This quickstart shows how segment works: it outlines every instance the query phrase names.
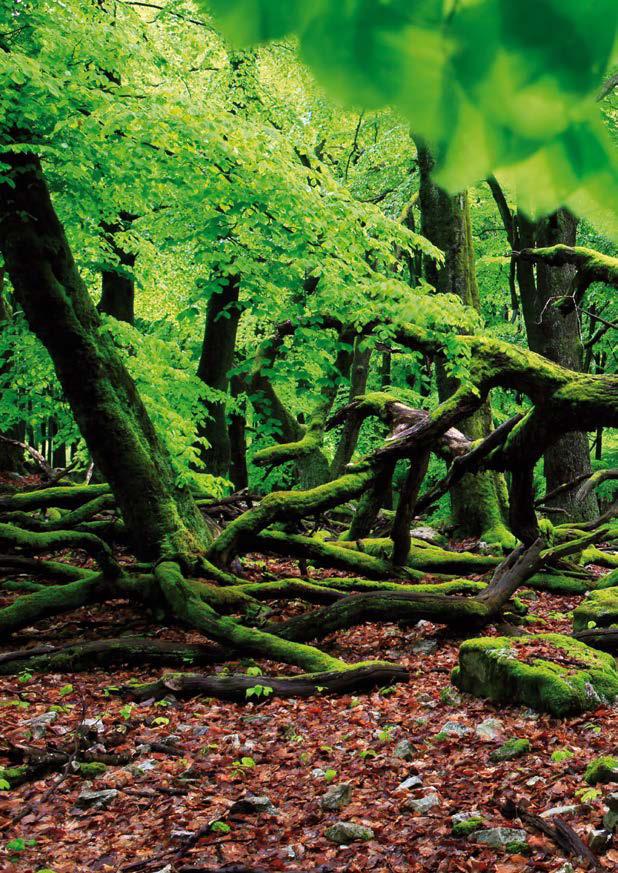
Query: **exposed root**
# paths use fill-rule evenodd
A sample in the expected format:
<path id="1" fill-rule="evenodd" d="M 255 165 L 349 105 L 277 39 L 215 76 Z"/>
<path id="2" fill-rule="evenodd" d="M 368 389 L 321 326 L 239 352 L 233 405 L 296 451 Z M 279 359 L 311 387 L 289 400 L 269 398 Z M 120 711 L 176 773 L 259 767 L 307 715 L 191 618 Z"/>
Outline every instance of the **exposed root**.
<path id="1" fill-rule="evenodd" d="M 385 662 L 376 661 L 348 667 L 341 670 L 311 673 L 295 676 L 264 676 L 253 677 L 242 674 L 235 674 L 228 676 L 207 676 L 189 673 L 167 674 L 156 682 L 138 686 L 127 686 L 121 691 L 139 699 L 160 698 L 169 693 L 181 696 L 203 695 L 237 701 L 250 701 L 267 697 L 307 697 L 316 694 L 344 694 L 371 687 L 407 681 L 409 673 L 405 668 Z"/>

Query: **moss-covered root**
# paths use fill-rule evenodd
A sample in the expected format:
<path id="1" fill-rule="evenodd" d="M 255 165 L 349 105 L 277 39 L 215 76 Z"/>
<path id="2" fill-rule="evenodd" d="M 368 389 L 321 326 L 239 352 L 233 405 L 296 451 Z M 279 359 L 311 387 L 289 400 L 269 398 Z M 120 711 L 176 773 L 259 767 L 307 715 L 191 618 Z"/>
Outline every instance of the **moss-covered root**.
<path id="1" fill-rule="evenodd" d="M 51 487 L 34 491 L 24 491 L 0 498 L 0 511 L 30 511 L 52 507 L 73 509 L 111 492 L 109 485 L 104 483 L 95 485 L 79 486 L 65 486 Z"/>
<path id="2" fill-rule="evenodd" d="M 225 658 L 224 650 L 216 646 L 188 644 L 154 638 L 134 637 L 130 636 L 61 645 L 45 645 L 32 649 L 12 651 L 0 654 L 0 675 L 16 675 L 24 671 L 33 672 L 76 672 L 114 664 L 138 664 L 151 663 L 164 665 L 197 664 L 212 664 Z"/>
<path id="3" fill-rule="evenodd" d="M 90 576 L 92 571 L 87 569 L 63 563 L 17 555 L 0 554 L 0 569 L 13 569 L 31 574 L 44 576 L 59 580 L 72 581 Z"/>
<path id="4" fill-rule="evenodd" d="M 456 579 L 444 582 L 408 585 L 400 582 L 371 580 L 357 578 L 330 577 L 313 580 L 313 586 L 325 586 L 329 589 L 335 589 L 341 592 L 350 593 L 389 591 L 416 593 L 449 595 L 456 594 L 467 594 L 474 595 L 479 593 L 487 587 L 485 582 L 477 582 L 464 579 Z"/>
<path id="5" fill-rule="evenodd" d="M 43 520 L 32 516 L 25 512 L 19 511 L 11 512 L 4 514 L 4 520 L 16 524 L 29 530 L 42 532 L 73 529 L 93 518 L 96 514 L 105 509 L 112 507 L 115 503 L 113 495 L 104 493 L 66 513 L 57 513 L 58 517 L 51 520 Z"/>
<path id="6" fill-rule="evenodd" d="M 323 695 L 344 694 L 381 685 L 391 685 L 397 682 L 407 681 L 409 673 L 405 668 L 385 662 L 376 661 L 352 666 L 342 670 L 317 672 L 295 676 L 264 676 L 252 677 L 241 674 L 226 676 L 215 675 L 211 676 L 191 673 L 166 674 L 157 682 L 123 688 L 123 692 L 139 699 L 154 697 L 160 698 L 169 693 L 184 696 L 204 695 L 242 702 L 250 702 L 267 698 L 306 697 L 318 694 Z"/>
<path id="7" fill-rule="evenodd" d="M 256 535 L 276 521 L 293 521 L 325 511 L 360 495 L 370 483 L 374 475 L 373 467 L 359 464 L 355 471 L 346 474 L 333 481 L 304 491 L 274 492 L 266 496 L 259 505 L 249 510 L 230 523 L 209 548 L 208 558 L 216 564 L 226 565 L 246 543 L 252 545 Z"/>
<path id="8" fill-rule="evenodd" d="M 288 534 L 278 531 L 265 531 L 255 538 L 255 545 L 268 552 L 308 559 L 315 563 L 328 567 L 337 567 L 377 579 L 388 578 L 421 579 L 427 574 L 409 567 L 394 568 L 389 560 L 361 551 L 357 544 L 340 541 L 333 543 L 324 542 L 315 538 L 294 534 Z"/>
<path id="9" fill-rule="evenodd" d="M 424 619 L 458 628 L 480 628 L 490 620 L 490 609 L 473 597 L 449 596 L 411 591 L 384 591 L 353 594 L 335 603 L 279 623 L 270 625 L 268 630 L 287 640 L 305 641 L 322 639 L 332 633 L 370 621 L 391 621 L 395 620 L 413 622 Z"/>
<path id="10" fill-rule="evenodd" d="M 0 610 L 0 630 L 7 634 L 28 626 L 41 619 L 73 610 L 90 603 L 105 599 L 106 590 L 103 574 L 95 573 L 83 579 L 59 585 L 47 586 L 39 591 L 19 597 L 12 603 Z"/>
<path id="11" fill-rule="evenodd" d="M 296 665 L 311 672 L 338 671 L 347 669 L 345 662 L 330 656 L 313 647 L 288 642 L 272 634 L 245 626 L 231 618 L 218 615 L 213 608 L 206 604 L 183 577 L 179 566 L 173 562 L 164 562 L 155 567 L 155 576 L 165 599 L 177 618 L 203 632 L 207 637 L 236 652 L 242 652 Z"/>
<path id="12" fill-rule="evenodd" d="M 12 548 L 22 548 L 34 553 L 60 550 L 68 548 L 76 548 L 84 550 L 96 560 L 103 572 L 112 577 L 119 575 L 120 569 L 109 546 L 102 540 L 93 534 L 76 531 L 33 532 L 23 530 L 13 525 L 0 523 L 0 546 Z"/>

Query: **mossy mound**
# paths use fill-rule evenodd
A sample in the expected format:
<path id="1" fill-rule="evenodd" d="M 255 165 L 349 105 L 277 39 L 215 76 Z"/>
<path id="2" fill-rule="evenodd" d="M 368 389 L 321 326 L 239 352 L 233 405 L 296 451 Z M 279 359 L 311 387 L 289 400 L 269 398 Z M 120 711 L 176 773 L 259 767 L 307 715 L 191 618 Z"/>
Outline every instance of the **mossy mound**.
<path id="1" fill-rule="evenodd" d="M 618 671 L 613 657 L 566 636 L 548 633 L 514 638 L 486 637 L 468 640 L 461 645 L 459 655 L 459 666 L 453 670 L 452 681 L 460 690 L 495 701 L 520 703 L 539 711 L 561 716 L 593 709 L 618 697 Z"/>
<path id="2" fill-rule="evenodd" d="M 514 738 L 506 741 L 503 745 L 491 752 L 490 756 L 490 760 L 495 763 L 516 759 L 528 753 L 531 749 L 531 745 L 529 740 L 524 738 Z"/>
<path id="3" fill-rule="evenodd" d="M 586 769 L 584 776 L 585 781 L 592 786 L 600 783 L 606 784 L 613 781 L 618 781 L 618 758 L 613 756 L 602 756 L 592 761 Z"/>
<path id="4" fill-rule="evenodd" d="M 573 625 L 575 630 L 583 630 L 589 627 L 609 627 L 618 623 L 618 587 L 613 587 L 590 592 L 583 602 L 575 610 L 573 616 Z"/>

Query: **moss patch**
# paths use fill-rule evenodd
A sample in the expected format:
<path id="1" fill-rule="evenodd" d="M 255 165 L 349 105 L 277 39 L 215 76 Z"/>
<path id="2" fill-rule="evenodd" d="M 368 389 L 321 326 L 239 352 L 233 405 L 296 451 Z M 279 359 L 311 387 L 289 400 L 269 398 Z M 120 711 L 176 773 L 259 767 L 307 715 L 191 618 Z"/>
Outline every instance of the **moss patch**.
<path id="1" fill-rule="evenodd" d="M 618 624 L 618 587 L 590 592 L 583 602 L 575 609 L 573 616 L 573 625 L 575 630 L 583 630 L 589 627 L 609 627 L 614 624 Z"/>
<path id="2" fill-rule="evenodd" d="M 539 711 L 561 716 L 597 708 L 603 701 L 611 701 L 618 696 L 618 674 L 613 656 L 595 650 L 571 638 L 558 634 L 542 634 L 534 636 L 511 638 L 479 638 L 465 641 L 460 648 L 459 665 L 453 671 L 452 680 L 460 690 L 497 701 L 520 703 Z"/>
<path id="3" fill-rule="evenodd" d="M 604 756 L 596 759 L 589 764 L 585 772 L 584 777 L 585 781 L 590 785 L 594 785 L 598 783 L 608 783 L 612 781 L 618 781 L 618 758 L 611 756 Z"/>
<path id="4" fill-rule="evenodd" d="M 531 750 L 531 745 L 529 740 L 524 738 L 514 738 L 508 740 L 501 746 L 490 753 L 490 760 L 493 762 L 500 762 L 514 759 L 523 756 Z"/>

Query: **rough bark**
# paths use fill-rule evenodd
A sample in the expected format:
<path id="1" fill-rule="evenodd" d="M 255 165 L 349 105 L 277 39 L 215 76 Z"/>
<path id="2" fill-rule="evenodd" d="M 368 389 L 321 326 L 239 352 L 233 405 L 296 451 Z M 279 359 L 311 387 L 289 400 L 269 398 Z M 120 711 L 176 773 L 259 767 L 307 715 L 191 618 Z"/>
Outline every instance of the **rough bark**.
<path id="1" fill-rule="evenodd" d="M 206 386 L 227 396 L 229 386 L 229 372 L 233 363 L 237 330 L 241 312 L 239 304 L 240 277 L 232 273 L 222 277 L 220 286 L 211 295 L 207 303 L 204 337 L 197 375 Z M 231 448 L 226 415 L 226 401 L 222 398 L 215 400 L 205 400 L 207 417 L 198 429 L 198 436 L 206 440 L 209 446 L 200 445 L 200 453 L 208 472 L 215 476 L 228 477 L 231 459 Z"/>
<path id="2" fill-rule="evenodd" d="M 479 310 L 480 306 L 475 268 L 470 215 L 467 192 L 452 196 L 441 189 L 432 181 L 431 176 L 434 160 L 426 145 L 418 144 L 418 155 L 420 174 L 420 203 L 423 235 L 445 253 L 444 265 L 440 265 L 432 259 L 425 259 L 425 276 L 438 292 L 455 294 L 467 305 Z M 503 510 L 503 487 L 496 473 L 488 471 L 467 477 L 449 489 L 453 522 L 460 535 L 477 536 L 489 542 L 499 542 L 512 547 L 514 542 L 505 525 Z M 492 429 L 491 409 L 487 401 L 478 411 L 461 423 L 461 429 L 472 439 L 483 439 Z M 457 387 L 438 361 L 436 371 L 440 400 L 446 400 Z"/>
<path id="3" fill-rule="evenodd" d="M 100 330 L 100 319 L 78 272 L 63 229 L 54 210 L 38 159 L 33 154 L 3 154 L 2 161 L 8 165 L 8 180 L 0 185 L 0 247 L 16 294 L 31 327 L 50 353 L 60 382 L 94 460 L 112 488 L 137 554 L 155 557 L 164 554 L 187 556 L 203 551 L 209 540 L 208 530 L 189 492 L 177 486 L 172 461 L 155 431 L 134 384 L 109 337 Z"/>
<path id="4" fill-rule="evenodd" d="M 533 258 L 520 258 L 516 260 L 517 274 L 528 341 L 530 349 L 563 366 L 576 371 L 582 371 L 583 355 L 578 316 L 575 311 L 565 311 L 555 305 L 568 291 L 576 276 L 576 267 L 567 262 L 560 264 L 540 259 L 535 273 Z M 546 450 L 544 457 L 544 467 L 547 491 L 552 491 L 562 484 L 591 471 L 588 439 L 585 433 L 573 432 L 562 437 Z M 531 222 L 520 213 L 516 216 L 519 243 L 523 249 L 560 244 L 573 246 L 576 240 L 577 220 L 566 210 L 562 209 L 537 224 Z M 577 500 L 572 492 L 561 492 L 549 502 L 549 506 L 567 511 L 573 520 L 588 520 L 598 515 L 598 505 L 594 494 L 583 500 Z"/>

